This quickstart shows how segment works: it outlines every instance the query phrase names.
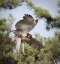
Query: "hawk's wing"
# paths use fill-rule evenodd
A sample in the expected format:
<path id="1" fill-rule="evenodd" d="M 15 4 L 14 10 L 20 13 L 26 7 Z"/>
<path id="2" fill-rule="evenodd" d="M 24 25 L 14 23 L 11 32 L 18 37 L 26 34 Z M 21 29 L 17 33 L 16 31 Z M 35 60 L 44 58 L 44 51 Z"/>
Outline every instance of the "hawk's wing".
<path id="1" fill-rule="evenodd" d="M 34 21 L 34 19 L 31 15 L 25 14 L 25 16 L 23 16 L 24 19 L 30 21 Z"/>
<path id="2" fill-rule="evenodd" d="M 35 26 L 37 24 L 38 20 L 34 20 L 34 19 L 31 15 L 25 14 L 25 16 L 23 16 L 23 19 L 17 22 L 15 26 L 16 27 L 16 31 L 19 30 L 21 31 L 19 32 L 27 33 L 31 31 Z"/>
<path id="3" fill-rule="evenodd" d="M 28 41 L 25 42 L 28 44 L 30 44 L 28 45 L 34 48 L 34 49 L 39 50 L 43 47 L 41 43 L 34 38 L 32 38 Z"/>

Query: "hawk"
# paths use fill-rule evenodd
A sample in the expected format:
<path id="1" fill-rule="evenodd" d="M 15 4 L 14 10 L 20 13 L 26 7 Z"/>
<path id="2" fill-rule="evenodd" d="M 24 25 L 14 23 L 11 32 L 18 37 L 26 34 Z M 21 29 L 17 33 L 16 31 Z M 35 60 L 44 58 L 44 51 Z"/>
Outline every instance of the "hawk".
<path id="1" fill-rule="evenodd" d="M 26 38 L 29 32 L 37 25 L 38 21 L 38 19 L 34 20 L 34 18 L 29 14 L 24 14 L 23 19 L 17 22 L 15 26 L 16 28 L 15 33 L 14 31 L 15 35 L 16 47 L 16 48 L 19 54 L 19 50 L 20 46 L 23 47 L 21 48 L 23 53 L 24 53 L 24 43 L 21 41 L 23 38 L 24 42 Z M 30 36 L 29 38 L 26 39 L 29 39 L 30 41 Z"/>

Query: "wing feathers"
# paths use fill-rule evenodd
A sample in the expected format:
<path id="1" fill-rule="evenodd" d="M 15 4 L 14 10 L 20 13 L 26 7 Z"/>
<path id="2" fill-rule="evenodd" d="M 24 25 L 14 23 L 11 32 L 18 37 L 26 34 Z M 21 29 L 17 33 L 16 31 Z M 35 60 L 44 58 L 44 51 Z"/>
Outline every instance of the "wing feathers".
<path id="1" fill-rule="evenodd" d="M 24 32 L 28 32 L 27 33 L 31 31 L 36 25 L 38 21 L 37 18 L 35 21 L 34 19 L 31 15 L 27 14 L 26 13 L 23 17 L 23 19 L 17 22 L 15 26 L 17 30 L 20 29 Z"/>

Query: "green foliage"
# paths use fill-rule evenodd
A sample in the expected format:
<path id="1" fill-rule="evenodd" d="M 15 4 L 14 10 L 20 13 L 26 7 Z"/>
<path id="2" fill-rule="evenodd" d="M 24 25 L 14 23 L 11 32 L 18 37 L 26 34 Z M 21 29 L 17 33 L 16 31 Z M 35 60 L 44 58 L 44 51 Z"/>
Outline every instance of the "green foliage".
<path id="1" fill-rule="evenodd" d="M 14 18 L 13 17 L 10 13 L 9 19 L 11 20 L 9 21 L 6 20 L 8 19 L 1 19 L 0 22 L 0 56 L 1 58 L 0 63 L 1 61 L 1 60 L 7 56 L 11 55 L 10 56 L 12 57 L 11 53 L 8 52 L 12 52 L 13 48 L 13 46 L 10 46 L 11 42 L 11 38 L 9 36 L 12 24 L 14 23 L 12 22 Z M 9 25 L 7 24 L 10 23 Z M 10 27 L 10 28 L 9 29 L 9 27 Z M 9 33 L 8 34 L 8 32 L 9 32 Z M 8 53 L 9 53 L 9 54 L 8 55 Z"/>
<path id="2" fill-rule="evenodd" d="M 15 21 L 15 18 L 11 15 L 13 14 L 9 14 L 7 21 L 8 25 L 7 23 L 7 29 L 8 31 L 11 30 L 13 22 Z"/>
<path id="3" fill-rule="evenodd" d="M 35 10 L 34 11 L 34 14 L 39 18 L 47 18 L 45 19 L 51 18 L 51 16 L 47 10 L 40 8 L 42 7 L 37 7 L 30 1 L 26 0 L 28 6 L 32 8 L 31 9 Z"/>
<path id="4" fill-rule="evenodd" d="M 38 33 L 34 34 L 36 39 L 41 43 L 43 43 L 43 38 L 39 35 L 41 34 L 36 34 Z"/>
<path id="5" fill-rule="evenodd" d="M 18 55 L 17 54 L 10 51 L 10 53 L 9 51 L 6 55 L 6 57 L 10 57 L 14 59 L 15 60 L 17 60 Z"/>
<path id="6" fill-rule="evenodd" d="M 24 64 L 25 63 L 34 64 L 35 60 L 35 55 L 39 52 L 27 44 L 25 42 L 25 54 L 27 55 L 25 55 L 21 53 L 20 54 L 19 56 L 18 54 L 18 62 L 19 60 L 18 64 L 20 64 L 22 62 Z"/>
<path id="7" fill-rule="evenodd" d="M 4 19 L 0 19 L 0 31 L 4 31 L 2 32 L 7 31 L 11 30 L 12 26 L 13 23 L 15 19 L 12 15 L 13 14 L 9 14 L 8 19 L 2 18 Z"/>
<path id="8" fill-rule="evenodd" d="M 6 23 L 7 25 L 6 20 L 7 19 L 0 19 L 0 31 L 4 31 L 3 32 L 6 30 L 7 26 Z"/>
<path id="9" fill-rule="evenodd" d="M 24 1 L 28 4 L 26 5 L 30 7 L 28 8 L 35 9 L 35 5 L 30 1 L 26 0 Z"/>
<path id="10" fill-rule="evenodd" d="M 41 8 L 41 7 L 37 7 L 33 10 L 35 11 L 35 15 L 39 18 L 46 18 L 46 19 L 50 17 L 51 17 L 51 16 L 48 11 Z"/>
<path id="11" fill-rule="evenodd" d="M 60 0 L 59 0 L 57 5 L 60 6 Z"/>
<path id="12" fill-rule="evenodd" d="M 2 7 L 5 1 L 6 0 L 0 0 L 0 7 Z"/>
<path id="13" fill-rule="evenodd" d="M 25 53 L 28 55 L 36 56 L 35 55 L 39 52 L 27 44 L 25 44 Z M 28 50 L 28 51 L 27 52 L 27 50 Z M 34 54 L 33 55 L 33 53 L 34 53 Z"/>
<path id="14" fill-rule="evenodd" d="M 41 62 L 39 63 L 48 64 L 53 64 L 53 59 L 59 58 L 60 54 L 60 38 L 59 40 L 60 36 L 60 32 L 55 32 L 55 36 L 53 38 L 49 38 L 43 42 L 45 42 L 44 48 L 41 49 L 38 55 L 39 55 L 39 58 Z"/>
<path id="15" fill-rule="evenodd" d="M 21 4 L 21 0 L 0 0 L 0 7 L 4 7 L 6 3 L 10 2 L 13 6 L 14 4 L 14 8 L 15 7 Z M 23 2 L 23 1 L 22 0 L 22 2 Z"/>
<path id="16" fill-rule="evenodd" d="M 27 56 L 26 62 L 27 62 L 31 63 L 29 64 L 34 63 L 35 59 L 33 56 L 29 56 L 28 58 Z"/>

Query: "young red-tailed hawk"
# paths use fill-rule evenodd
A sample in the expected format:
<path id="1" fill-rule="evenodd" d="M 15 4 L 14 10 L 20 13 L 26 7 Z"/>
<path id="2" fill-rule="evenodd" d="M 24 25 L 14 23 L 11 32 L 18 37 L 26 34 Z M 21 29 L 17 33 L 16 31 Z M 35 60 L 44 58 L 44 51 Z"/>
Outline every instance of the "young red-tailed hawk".
<path id="1" fill-rule="evenodd" d="M 24 45 L 21 41 L 23 37 L 23 40 L 25 40 L 25 38 L 30 31 L 35 27 L 38 22 L 38 19 L 34 20 L 34 18 L 29 14 L 25 14 L 23 17 L 23 19 L 17 22 L 15 26 L 16 28 L 15 33 L 14 31 L 15 35 L 16 45 L 16 47 L 19 54 L 19 49 L 21 45 L 22 47 L 22 51 L 24 54 Z M 28 37 L 27 39 L 29 39 Z M 19 37 L 18 38 L 18 36 L 19 36 Z"/>

